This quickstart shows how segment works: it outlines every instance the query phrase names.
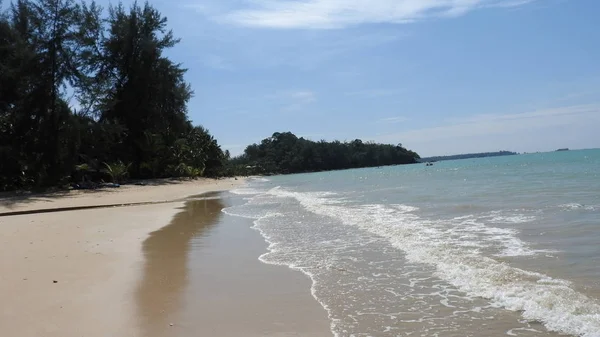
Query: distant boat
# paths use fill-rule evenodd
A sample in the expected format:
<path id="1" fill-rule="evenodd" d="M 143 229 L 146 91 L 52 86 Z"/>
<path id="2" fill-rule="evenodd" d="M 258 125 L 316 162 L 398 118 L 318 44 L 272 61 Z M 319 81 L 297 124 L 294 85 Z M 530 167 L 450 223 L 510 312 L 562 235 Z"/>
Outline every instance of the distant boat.
<path id="1" fill-rule="evenodd" d="M 556 150 L 557 152 L 564 151 L 569 151 L 569 149 L 567 148 L 561 148 Z"/>
<path id="2" fill-rule="evenodd" d="M 433 166 L 433 163 L 432 162 L 428 162 L 427 161 L 426 166 Z"/>

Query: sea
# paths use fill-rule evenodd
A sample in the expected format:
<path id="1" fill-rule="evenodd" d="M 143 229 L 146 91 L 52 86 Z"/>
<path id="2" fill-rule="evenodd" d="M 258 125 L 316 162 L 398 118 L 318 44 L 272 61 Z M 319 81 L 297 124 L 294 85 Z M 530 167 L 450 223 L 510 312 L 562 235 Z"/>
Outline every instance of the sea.
<path id="1" fill-rule="evenodd" d="M 293 175 L 251 178 L 246 185 L 231 191 L 241 202 L 222 211 L 226 214 L 252 219 L 254 227 L 268 243 L 268 250 L 257 258 L 264 263 L 285 266 L 303 273 L 312 280 L 311 293 L 327 312 L 333 336 L 573 336 L 600 337 L 600 150 L 579 150 L 438 162 L 431 166 L 420 164 Z"/>

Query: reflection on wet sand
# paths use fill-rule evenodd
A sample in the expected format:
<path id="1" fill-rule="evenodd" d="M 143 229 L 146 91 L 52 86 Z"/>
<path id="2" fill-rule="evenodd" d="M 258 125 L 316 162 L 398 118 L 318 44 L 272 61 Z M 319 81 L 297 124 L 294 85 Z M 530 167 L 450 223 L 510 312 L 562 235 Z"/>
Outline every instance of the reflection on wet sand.
<path id="1" fill-rule="evenodd" d="M 141 335 L 150 337 L 155 336 L 166 336 L 165 329 L 171 329 L 169 319 L 180 308 L 183 292 L 188 282 L 188 260 L 191 240 L 195 237 L 211 230 L 221 217 L 224 206 L 221 200 L 214 198 L 218 193 L 206 194 L 207 199 L 199 199 L 188 201 L 182 209 L 173 219 L 169 225 L 151 234 L 149 238 L 143 243 L 143 252 L 146 259 L 141 280 L 136 295 Z"/>

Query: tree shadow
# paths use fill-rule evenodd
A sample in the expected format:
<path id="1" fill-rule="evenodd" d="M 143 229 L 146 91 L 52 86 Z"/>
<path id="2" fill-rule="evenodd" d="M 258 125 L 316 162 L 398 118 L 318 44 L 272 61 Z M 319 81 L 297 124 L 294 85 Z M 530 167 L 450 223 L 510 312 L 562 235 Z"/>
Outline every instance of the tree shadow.
<path id="1" fill-rule="evenodd" d="M 167 336 L 165 329 L 170 329 L 168 319 L 170 314 L 174 313 L 181 305 L 181 296 L 188 282 L 188 268 L 187 263 L 189 255 L 191 242 L 194 237 L 207 234 L 219 221 L 222 215 L 221 210 L 225 207 L 221 199 L 214 198 L 220 194 L 218 192 L 201 195 L 207 199 L 188 200 L 180 213 L 176 214 L 169 225 L 150 234 L 143 244 L 143 252 L 145 259 L 142 277 L 135 295 L 140 326 L 143 336 Z"/>
<path id="2" fill-rule="evenodd" d="M 100 192 L 107 193 L 116 193 L 120 192 L 120 188 L 104 187 L 99 187 L 92 189 L 79 189 L 75 190 L 65 189 L 53 189 L 45 191 L 29 191 L 7 192 L 0 192 L 0 206 L 10 209 L 24 205 L 39 202 L 52 202 L 58 199 L 67 198 L 75 198 L 84 195 L 92 194 Z M 133 180 L 123 184 L 123 186 L 154 187 L 175 185 L 194 180 L 187 178 L 166 178 L 162 179 Z M 203 180 L 215 180 L 210 178 L 200 178 Z"/>
<path id="3" fill-rule="evenodd" d="M 23 192 L 0 192 L 0 205 L 9 209 L 12 209 L 21 205 L 39 202 L 51 202 L 57 199 L 78 197 L 82 195 L 100 192 L 116 192 L 117 189 L 105 188 L 98 188 L 100 189 L 86 190 L 78 190 L 76 194 L 69 190 L 65 189 L 42 192 L 33 192 L 29 191 Z"/>

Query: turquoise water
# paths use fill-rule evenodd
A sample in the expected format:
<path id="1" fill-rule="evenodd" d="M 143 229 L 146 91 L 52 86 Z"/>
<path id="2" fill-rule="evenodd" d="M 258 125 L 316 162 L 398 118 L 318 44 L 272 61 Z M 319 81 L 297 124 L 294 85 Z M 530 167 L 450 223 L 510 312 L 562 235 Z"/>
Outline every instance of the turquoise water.
<path id="1" fill-rule="evenodd" d="M 232 192 L 245 199 L 245 204 L 225 209 L 225 213 L 254 219 L 254 226 L 270 244 L 269 251 L 260 257 L 263 262 L 288 266 L 303 272 L 313 280 L 312 294 L 329 313 L 332 333 L 337 336 L 549 336 L 561 334 L 590 337 L 600 335 L 600 149 L 440 162 L 428 168 L 424 164 L 252 179 L 247 185 Z"/>

